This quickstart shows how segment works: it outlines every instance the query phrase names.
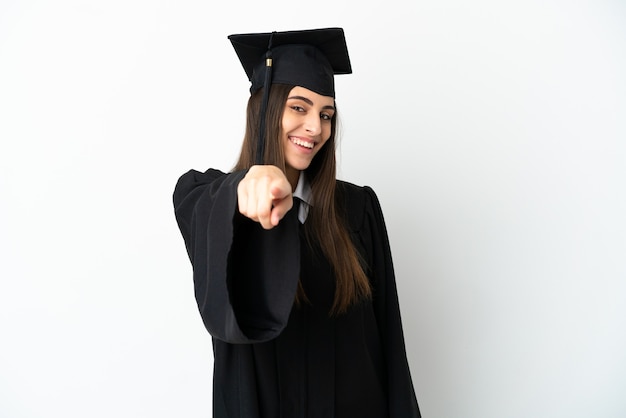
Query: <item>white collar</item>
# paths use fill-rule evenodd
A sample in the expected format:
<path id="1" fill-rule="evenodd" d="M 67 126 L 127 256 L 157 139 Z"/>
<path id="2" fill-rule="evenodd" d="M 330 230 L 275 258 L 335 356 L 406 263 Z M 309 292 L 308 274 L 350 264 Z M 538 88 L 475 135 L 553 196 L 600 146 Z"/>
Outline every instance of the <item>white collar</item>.
<path id="1" fill-rule="evenodd" d="M 298 217 L 301 223 L 305 222 L 308 216 L 310 206 L 312 206 L 312 190 L 309 182 L 304 172 L 301 170 L 299 177 L 298 183 L 294 192 L 293 193 L 293 197 L 298 197 L 301 201 L 299 209 Z"/>

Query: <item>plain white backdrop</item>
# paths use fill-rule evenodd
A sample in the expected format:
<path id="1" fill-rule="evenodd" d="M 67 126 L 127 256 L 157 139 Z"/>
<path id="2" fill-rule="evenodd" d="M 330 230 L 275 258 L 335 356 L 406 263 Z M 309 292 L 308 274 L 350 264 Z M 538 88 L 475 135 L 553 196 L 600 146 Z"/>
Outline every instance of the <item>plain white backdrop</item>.
<path id="1" fill-rule="evenodd" d="M 226 36 L 235 33 L 342 26 L 346 33 L 354 74 L 337 77 L 337 103 L 342 116 L 339 178 L 375 188 L 383 206 L 394 256 L 410 365 L 424 418 L 621 418 L 626 416 L 626 42 L 626 6 L 619 0 L 436 1 L 334 2 L 143 0 L 81 1 L 2 0 L 0 14 L 0 416 L 4 418 L 105 418 L 211 417 L 211 340 L 203 327 L 193 297 L 191 270 L 174 218 L 171 196 L 176 179 L 188 169 L 231 168 L 240 147 L 249 84 Z"/>

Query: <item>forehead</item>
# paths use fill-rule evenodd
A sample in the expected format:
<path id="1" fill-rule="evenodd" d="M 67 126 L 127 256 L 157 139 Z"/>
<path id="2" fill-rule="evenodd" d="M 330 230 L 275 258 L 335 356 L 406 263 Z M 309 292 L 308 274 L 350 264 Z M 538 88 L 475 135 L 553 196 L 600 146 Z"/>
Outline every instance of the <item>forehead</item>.
<path id="1" fill-rule="evenodd" d="M 295 86 L 290 92 L 288 96 L 289 98 L 296 97 L 302 97 L 307 99 L 311 101 L 315 105 L 322 107 L 334 106 L 334 98 L 331 96 L 324 96 L 306 88 L 299 86 Z"/>

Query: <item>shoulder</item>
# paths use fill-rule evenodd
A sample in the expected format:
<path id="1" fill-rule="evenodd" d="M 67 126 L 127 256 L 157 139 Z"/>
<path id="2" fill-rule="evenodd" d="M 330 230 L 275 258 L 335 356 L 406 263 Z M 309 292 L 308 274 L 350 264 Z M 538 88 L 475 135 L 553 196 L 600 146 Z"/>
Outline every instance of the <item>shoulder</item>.
<path id="1" fill-rule="evenodd" d="M 357 204 L 366 205 L 364 204 L 373 203 L 378 204 L 378 197 L 372 187 L 365 185 L 358 185 L 348 182 L 340 180 L 336 180 L 336 192 L 340 200 L 345 201 L 342 203 L 350 203 L 350 206 Z"/>
<path id="2" fill-rule="evenodd" d="M 336 180 L 336 187 L 338 192 L 349 194 L 353 196 L 359 195 L 366 196 L 376 195 L 374 191 L 371 186 L 365 185 L 359 185 L 349 182 L 341 180 Z"/>
<path id="3" fill-rule="evenodd" d="M 180 176 L 177 182 L 177 185 L 186 184 L 203 184 L 209 183 L 217 179 L 226 175 L 226 173 L 216 169 L 209 168 L 209 169 L 203 172 L 193 169 L 189 170 Z"/>
<path id="4" fill-rule="evenodd" d="M 180 176 L 177 181 L 174 190 L 173 197 L 176 206 L 188 197 L 195 196 L 210 187 L 216 187 L 229 177 L 229 174 L 212 168 L 202 172 L 193 169 L 189 170 Z"/>
<path id="5" fill-rule="evenodd" d="M 357 185 L 346 181 L 336 180 L 336 197 L 339 210 L 343 215 L 352 231 L 359 231 L 362 227 L 367 217 L 373 213 L 379 212 L 380 206 L 377 196 L 373 189 L 369 186 L 365 185 Z"/>
<path id="6" fill-rule="evenodd" d="M 210 168 L 203 172 L 194 169 L 190 169 L 179 177 L 176 183 L 175 190 L 182 193 L 190 191 L 200 186 L 208 185 L 214 183 L 219 183 L 235 173 L 226 173 L 216 169 Z"/>

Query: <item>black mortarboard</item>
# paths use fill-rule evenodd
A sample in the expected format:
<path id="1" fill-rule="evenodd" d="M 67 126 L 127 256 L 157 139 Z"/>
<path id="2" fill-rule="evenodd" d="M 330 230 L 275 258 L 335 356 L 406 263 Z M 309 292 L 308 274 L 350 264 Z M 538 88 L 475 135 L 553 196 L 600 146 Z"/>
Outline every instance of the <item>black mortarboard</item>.
<path id="1" fill-rule="evenodd" d="M 334 89 L 333 74 L 348 74 L 352 72 L 343 29 L 339 28 L 326 28 L 309 30 L 231 35 L 228 38 L 231 42 L 251 83 L 251 93 L 264 86 L 265 80 L 266 54 L 271 51 L 272 65 L 272 79 L 271 84 L 279 83 L 296 85 L 307 88 L 320 94 L 334 97 Z"/>
<path id="2" fill-rule="evenodd" d="M 257 156 L 257 164 L 261 164 L 264 144 L 265 112 L 271 84 L 290 84 L 303 87 L 325 96 L 335 97 L 334 86 L 334 74 L 348 74 L 352 72 L 343 29 L 339 28 L 325 28 L 323 29 L 245 34 L 237 34 L 228 36 L 252 85 L 250 89 L 251 94 L 264 87 L 260 119 L 261 125 Z"/>

